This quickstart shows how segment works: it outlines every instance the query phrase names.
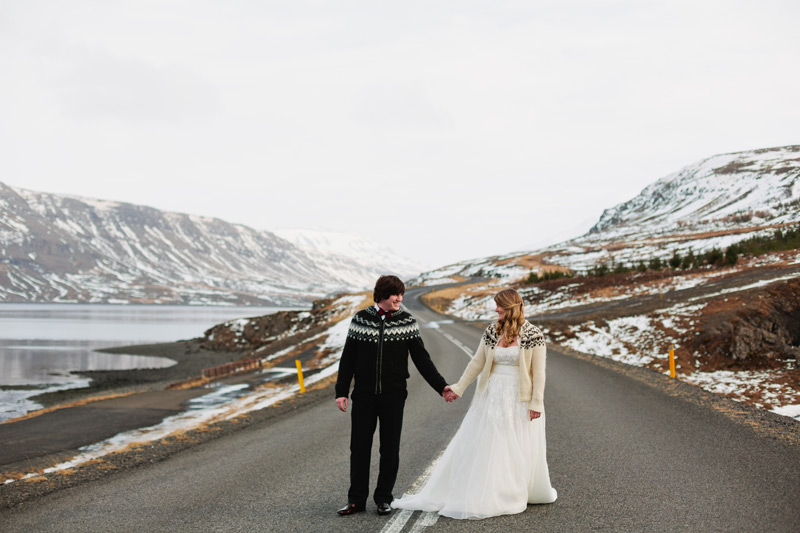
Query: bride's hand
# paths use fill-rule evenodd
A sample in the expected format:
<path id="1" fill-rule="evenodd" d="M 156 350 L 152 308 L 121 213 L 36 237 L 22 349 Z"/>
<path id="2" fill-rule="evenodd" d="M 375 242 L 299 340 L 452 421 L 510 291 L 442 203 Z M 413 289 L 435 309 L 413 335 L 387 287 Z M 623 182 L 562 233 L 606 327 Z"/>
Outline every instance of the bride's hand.
<path id="1" fill-rule="evenodd" d="M 443 389 L 442 395 L 448 403 L 450 403 L 458 399 L 459 397 L 458 395 L 454 393 L 449 385 Z"/>
<path id="2" fill-rule="evenodd" d="M 531 420 L 538 419 L 541 415 L 541 413 L 537 411 L 531 410 L 529 410 L 530 421 Z"/>

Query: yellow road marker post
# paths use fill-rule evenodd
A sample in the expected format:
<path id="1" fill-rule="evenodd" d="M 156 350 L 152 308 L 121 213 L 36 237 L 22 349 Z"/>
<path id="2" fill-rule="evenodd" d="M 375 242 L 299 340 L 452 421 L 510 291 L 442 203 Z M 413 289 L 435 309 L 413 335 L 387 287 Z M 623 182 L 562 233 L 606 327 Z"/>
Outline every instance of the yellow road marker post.
<path id="1" fill-rule="evenodd" d="M 296 360 L 296 364 L 298 376 L 298 379 L 301 393 L 305 393 L 306 391 L 304 384 L 303 373 L 302 374 L 301 364 L 299 360 Z"/>
<path id="2" fill-rule="evenodd" d="M 675 345 L 671 345 L 669 351 L 669 361 L 670 375 L 671 379 L 676 377 L 675 369 L 674 346 Z"/>

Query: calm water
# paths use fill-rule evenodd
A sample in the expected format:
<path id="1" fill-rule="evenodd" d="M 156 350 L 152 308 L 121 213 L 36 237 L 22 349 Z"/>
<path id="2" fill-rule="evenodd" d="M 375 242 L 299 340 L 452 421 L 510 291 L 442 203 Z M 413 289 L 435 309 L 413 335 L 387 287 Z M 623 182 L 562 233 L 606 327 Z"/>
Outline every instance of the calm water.
<path id="1" fill-rule="evenodd" d="M 28 398 L 44 392 L 85 386 L 89 380 L 70 373 L 79 370 L 121 370 L 135 368 L 158 368 L 173 365 L 174 361 L 164 358 L 100 353 L 93 350 L 107 347 L 173 341 L 199 337 L 210 327 L 230 319 L 271 314 L 284 308 L 264 307 L 137 306 L 87 304 L 0 304 L 0 422 L 40 407 Z"/>

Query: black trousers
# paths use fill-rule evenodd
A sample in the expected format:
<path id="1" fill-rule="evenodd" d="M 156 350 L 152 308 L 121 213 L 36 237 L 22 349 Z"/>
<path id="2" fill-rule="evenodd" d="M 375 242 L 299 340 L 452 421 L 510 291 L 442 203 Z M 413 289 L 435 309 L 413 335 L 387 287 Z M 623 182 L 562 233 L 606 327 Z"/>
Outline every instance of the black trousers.
<path id="1" fill-rule="evenodd" d="M 399 466 L 399 451 L 404 407 L 407 391 L 403 390 L 379 395 L 358 393 L 352 395 L 350 459 L 350 487 L 348 493 L 348 502 L 361 506 L 365 504 L 369 493 L 369 479 L 371 454 L 374 432 L 379 422 L 380 455 L 379 474 L 373 498 L 376 504 L 391 503 L 393 499 L 392 491 L 395 483 Z"/>

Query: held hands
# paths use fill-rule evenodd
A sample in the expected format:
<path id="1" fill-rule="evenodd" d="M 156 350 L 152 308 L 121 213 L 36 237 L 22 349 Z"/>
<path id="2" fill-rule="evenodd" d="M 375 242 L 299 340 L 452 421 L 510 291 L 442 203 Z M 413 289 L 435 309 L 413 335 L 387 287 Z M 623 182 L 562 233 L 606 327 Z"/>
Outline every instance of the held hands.
<path id="1" fill-rule="evenodd" d="M 459 398 L 459 396 L 453 392 L 450 386 L 446 386 L 442 393 L 442 395 L 448 403 L 452 402 Z M 347 397 L 340 397 L 335 399 L 337 407 L 342 411 L 346 413 L 348 405 L 348 401 Z"/>
<path id="2" fill-rule="evenodd" d="M 450 403 L 458 399 L 459 397 L 458 395 L 454 393 L 449 385 L 444 388 L 442 395 L 444 398 L 446 402 Z"/>
<path id="3" fill-rule="evenodd" d="M 450 403 L 458 399 L 460 397 L 453 392 L 450 386 L 446 386 L 443 391 L 442 395 L 447 402 Z M 337 407 L 342 411 L 346 413 L 348 405 L 348 401 L 347 397 L 340 397 L 335 399 Z"/>

